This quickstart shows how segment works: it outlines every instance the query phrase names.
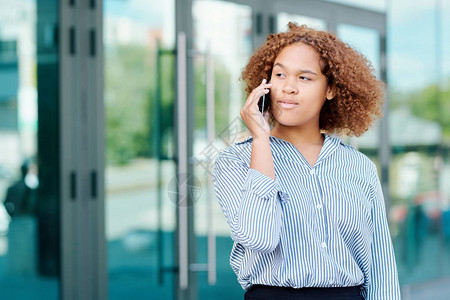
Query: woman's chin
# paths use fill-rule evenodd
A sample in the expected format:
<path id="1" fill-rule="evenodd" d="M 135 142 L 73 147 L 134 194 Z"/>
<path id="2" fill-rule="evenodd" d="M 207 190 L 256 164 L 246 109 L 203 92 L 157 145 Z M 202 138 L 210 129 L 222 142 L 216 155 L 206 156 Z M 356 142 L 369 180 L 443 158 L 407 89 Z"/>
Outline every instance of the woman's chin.
<path id="1" fill-rule="evenodd" d="M 280 118 L 274 117 L 276 121 L 279 125 L 286 126 L 295 126 L 299 125 L 298 118 L 297 120 L 293 120 L 288 118 Z"/>

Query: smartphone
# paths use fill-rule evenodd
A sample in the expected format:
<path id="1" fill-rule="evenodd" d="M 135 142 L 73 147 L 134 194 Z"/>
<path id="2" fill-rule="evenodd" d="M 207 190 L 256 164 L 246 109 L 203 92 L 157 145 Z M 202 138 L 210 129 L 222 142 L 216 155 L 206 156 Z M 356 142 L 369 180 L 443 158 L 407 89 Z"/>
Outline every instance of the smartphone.
<path id="1" fill-rule="evenodd" d="M 269 93 L 266 94 L 261 97 L 260 98 L 258 102 L 259 111 L 263 113 L 264 112 L 267 110 L 271 102 L 270 97 L 270 91 L 269 89 Z M 271 79 L 269 75 L 268 81 L 269 83 Z M 263 103 L 264 101 L 264 108 L 262 107 Z"/>
<path id="2" fill-rule="evenodd" d="M 265 112 L 268 108 L 270 104 L 270 90 L 269 93 L 266 94 L 261 97 L 260 98 L 258 103 L 259 111 L 261 112 Z M 262 107 L 263 103 L 264 101 L 264 108 Z"/>

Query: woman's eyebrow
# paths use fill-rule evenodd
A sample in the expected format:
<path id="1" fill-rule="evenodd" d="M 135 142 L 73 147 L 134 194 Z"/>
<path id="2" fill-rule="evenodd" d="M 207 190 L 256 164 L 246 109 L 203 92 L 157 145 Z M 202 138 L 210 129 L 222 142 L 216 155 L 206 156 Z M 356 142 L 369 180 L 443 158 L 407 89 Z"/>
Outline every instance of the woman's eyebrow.
<path id="1" fill-rule="evenodd" d="M 317 75 L 316 73 L 310 70 L 306 70 L 300 69 L 296 71 L 298 72 L 296 73 L 300 73 L 302 74 L 306 73 L 310 74 Z M 275 67 L 276 66 L 282 67 L 280 68 L 286 69 L 286 68 L 283 64 L 279 63 L 277 63 L 273 66 Z"/>

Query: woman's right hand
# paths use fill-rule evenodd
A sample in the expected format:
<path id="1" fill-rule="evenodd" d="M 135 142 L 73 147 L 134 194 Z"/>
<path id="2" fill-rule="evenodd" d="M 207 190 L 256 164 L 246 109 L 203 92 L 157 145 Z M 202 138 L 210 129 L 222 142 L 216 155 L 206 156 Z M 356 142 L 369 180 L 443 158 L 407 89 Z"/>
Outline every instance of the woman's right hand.
<path id="1" fill-rule="evenodd" d="M 270 127 L 268 122 L 264 116 L 259 110 L 258 104 L 260 97 L 269 92 L 269 88 L 271 87 L 271 83 L 266 83 L 266 79 L 263 79 L 262 83 L 251 92 L 248 97 L 245 104 L 240 112 L 241 117 L 247 126 L 253 138 L 264 137 L 270 135 Z"/>

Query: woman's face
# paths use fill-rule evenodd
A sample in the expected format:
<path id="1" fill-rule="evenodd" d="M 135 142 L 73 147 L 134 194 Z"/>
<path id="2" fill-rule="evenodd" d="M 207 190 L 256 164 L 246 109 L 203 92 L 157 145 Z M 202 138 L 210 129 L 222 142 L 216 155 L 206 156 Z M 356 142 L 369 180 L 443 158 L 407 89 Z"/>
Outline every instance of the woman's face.
<path id="1" fill-rule="evenodd" d="M 328 86 L 326 77 L 322 74 L 320 66 L 318 53 L 311 47 L 302 43 L 296 43 L 283 48 L 275 60 L 272 72 L 271 79 L 272 86 L 270 92 L 272 111 L 275 119 L 281 124 L 287 126 L 311 126 L 318 127 L 321 109 L 326 99 L 332 99 L 334 95 Z"/>

